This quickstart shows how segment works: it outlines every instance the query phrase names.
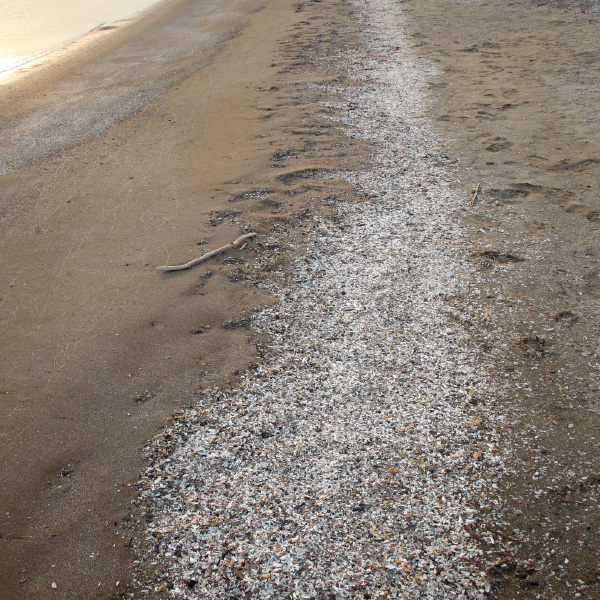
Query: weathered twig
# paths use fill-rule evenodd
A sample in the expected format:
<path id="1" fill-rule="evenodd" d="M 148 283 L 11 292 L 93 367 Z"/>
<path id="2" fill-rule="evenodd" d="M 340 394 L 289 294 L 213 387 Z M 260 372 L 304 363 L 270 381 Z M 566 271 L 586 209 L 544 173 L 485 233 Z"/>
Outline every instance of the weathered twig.
<path id="1" fill-rule="evenodd" d="M 501 566 L 506 563 L 508 563 L 511 559 L 506 557 L 501 560 L 486 567 L 486 571 L 488 572 Z"/>
<path id="2" fill-rule="evenodd" d="M 169 266 L 162 266 L 156 267 L 157 270 L 162 271 L 175 271 L 188 269 L 215 256 L 241 245 L 247 240 L 257 235 L 258 234 L 254 232 L 243 235 L 231 243 L 210 252 L 200 257 L 181 265 Z"/>
<path id="3" fill-rule="evenodd" d="M 480 542 L 481 542 L 485 543 L 486 541 L 484 537 L 479 534 L 470 526 L 466 524 L 463 524 L 463 528 L 469 535 L 470 536 Z"/>
<path id="4" fill-rule="evenodd" d="M 487 527 L 487 531 L 488 531 L 499 536 L 504 539 L 510 541 L 514 541 L 514 538 L 506 534 L 500 530 Z"/>
<path id="5" fill-rule="evenodd" d="M 475 189 L 472 194 L 470 201 L 470 207 L 471 209 L 474 205 L 476 201 L 482 184 L 478 183 Z"/>

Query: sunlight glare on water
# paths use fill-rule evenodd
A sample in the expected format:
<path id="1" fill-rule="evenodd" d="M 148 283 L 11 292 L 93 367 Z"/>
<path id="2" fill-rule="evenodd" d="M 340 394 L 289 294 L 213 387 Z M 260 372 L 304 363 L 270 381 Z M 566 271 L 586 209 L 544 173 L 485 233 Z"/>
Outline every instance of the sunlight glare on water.
<path id="1" fill-rule="evenodd" d="M 114 21 L 131 15 L 153 4 L 157 0 L 0 0 L 0 75 L 49 51 L 60 47 L 80 37 L 101 24 Z"/>

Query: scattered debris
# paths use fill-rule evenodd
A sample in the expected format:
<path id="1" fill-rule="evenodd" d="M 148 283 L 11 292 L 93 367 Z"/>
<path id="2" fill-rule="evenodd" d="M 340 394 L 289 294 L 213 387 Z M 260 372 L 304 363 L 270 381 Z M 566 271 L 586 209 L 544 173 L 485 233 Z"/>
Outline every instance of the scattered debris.
<path id="1" fill-rule="evenodd" d="M 311 221 L 305 244 L 289 262 L 285 289 L 272 286 L 280 301 L 250 318 L 249 326 L 269 340 L 263 362 L 242 376 L 237 390 L 207 390 L 190 410 L 147 449 L 153 461 L 140 482 L 140 509 L 148 518 L 149 543 L 156 558 L 165 561 L 171 597 L 182 599 L 262 598 L 359 598 L 484 599 L 489 588 L 474 527 L 481 509 L 493 502 L 492 486 L 504 469 L 495 426 L 497 418 L 483 403 L 474 409 L 469 392 L 492 396 L 477 349 L 462 322 L 478 320 L 477 298 L 465 272 L 476 278 L 476 271 L 466 258 L 468 241 L 454 217 L 463 190 L 457 190 L 454 161 L 440 161 L 441 147 L 425 116 L 428 67 L 420 62 L 402 31 L 402 5 L 391 0 L 357 0 L 366 50 L 322 58 L 345 75 L 322 83 L 323 98 L 344 100 L 331 115 L 350 136 L 371 144 L 375 150 L 368 171 L 349 174 L 314 167 L 279 176 L 286 185 L 312 177 L 347 176 L 364 202 L 331 200 L 332 219 Z M 506 542 L 495 526 L 496 546 Z M 458 308 L 447 299 L 462 298 Z M 166 457 L 160 450 L 173 447 Z"/>
<path id="2" fill-rule="evenodd" d="M 495 250 L 487 250 L 475 253 L 475 256 L 484 259 L 488 265 L 493 263 L 500 264 L 513 263 L 517 263 L 524 262 L 525 259 L 514 254 L 507 252 Z"/>

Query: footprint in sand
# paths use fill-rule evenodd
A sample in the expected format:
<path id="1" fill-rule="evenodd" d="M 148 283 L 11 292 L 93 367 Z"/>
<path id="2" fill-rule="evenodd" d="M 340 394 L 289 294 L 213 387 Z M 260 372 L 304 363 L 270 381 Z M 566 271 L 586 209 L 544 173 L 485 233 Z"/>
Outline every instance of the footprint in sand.
<path id="1" fill-rule="evenodd" d="M 497 152 L 508 149 L 512 148 L 512 143 L 505 138 L 497 137 L 493 139 L 493 143 L 486 147 L 485 149 L 490 152 Z"/>
<path id="2" fill-rule="evenodd" d="M 591 165 L 600 163 L 600 159 L 596 158 L 588 158 L 580 161 L 573 162 L 566 159 L 555 165 L 551 166 L 548 170 L 555 171 L 578 171 L 583 169 Z"/>

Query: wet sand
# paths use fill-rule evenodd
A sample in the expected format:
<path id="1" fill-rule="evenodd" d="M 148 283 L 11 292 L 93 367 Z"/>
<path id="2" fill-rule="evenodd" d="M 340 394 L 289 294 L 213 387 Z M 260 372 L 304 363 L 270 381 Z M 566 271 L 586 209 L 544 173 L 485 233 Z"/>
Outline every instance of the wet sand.
<path id="1" fill-rule="evenodd" d="M 175 0 L 156 4 L 140 17 L 104 26 L 0 81 L 0 126 L 0 176 L 34 161 L 38 161 L 69 148 L 94 139 L 111 126 L 130 117 L 158 95 L 204 66 L 218 50 L 219 44 L 234 35 L 244 24 L 244 17 L 259 6 L 256 2 L 222 2 L 211 0 L 196 3 Z"/>
<path id="2" fill-rule="evenodd" d="M 44 142 L 54 122 L 35 118 L 43 126 L 32 132 L 43 153 L 30 155 L 30 141 L 19 155 L 4 143 L 4 153 L 16 157 L 9 173 L 2 177 L 1 308 L 2 396 L 1 460 L 3 488 L 0 504 L 0 594 L 3 598 L 112 598 L 126 587 L 132 555 L 123 521 L 128 517 L 134 485 L 144 465 L 143 446 L 178 409 L 191 403 L 200 388 L 226 384 L 256 359 L 257 343 L 238 320 L 252 309 L 271 301 L 239 263 L 261 259 L 265 268 L 278 270 L 287 248 L 300 233 L 294 227 L 311 217 L 311 197 L 320 190 L 298 178 L 276 178 L 287 171 L 285 160 L 291 144 L 300 153 L 293 170 L 316 166 L 310 148 L 316 124 L 302 123 L 301 107 L 279 94 L 279 41 L 302 16 L 291 2 L 277 1 L 263 7 L 255 2 L 215 4 L 209 13 L 211 42 L 206 49 L 174 62 L 182 68 L 162 81 L 153 101 L 133 114 L 117 112 L 116 123 L 92 140 L 68 127 L 57 148 Z M 117 35 L 110 43 L 60 63 L 37 78 L 5 90 L 0 102 L 12 128 L 48 110 L 47 91 L 53 111 L 96 114 L 95 86 L 90 86 L 89 63 L 115 69 L 117 83 L 122 86 L 120 52 L 132 39 L 139 44 L 162 28 L 173 32 L 192 4 L 180 1 Z M 157 265 L 182 262 L 228 243 L 250 228 L 260 234 L 249 246 L 190 271 L 164 275 L 154 270 Z M 318 165 L 327 159 L 327 129 L 322 132 Z M 137 94 L 144 68 L 132 71 L 131 87 Z M 105 77 L 99 94 L 111 88 Z M 157 55 L 169 49 L 158 44 Z"/>

